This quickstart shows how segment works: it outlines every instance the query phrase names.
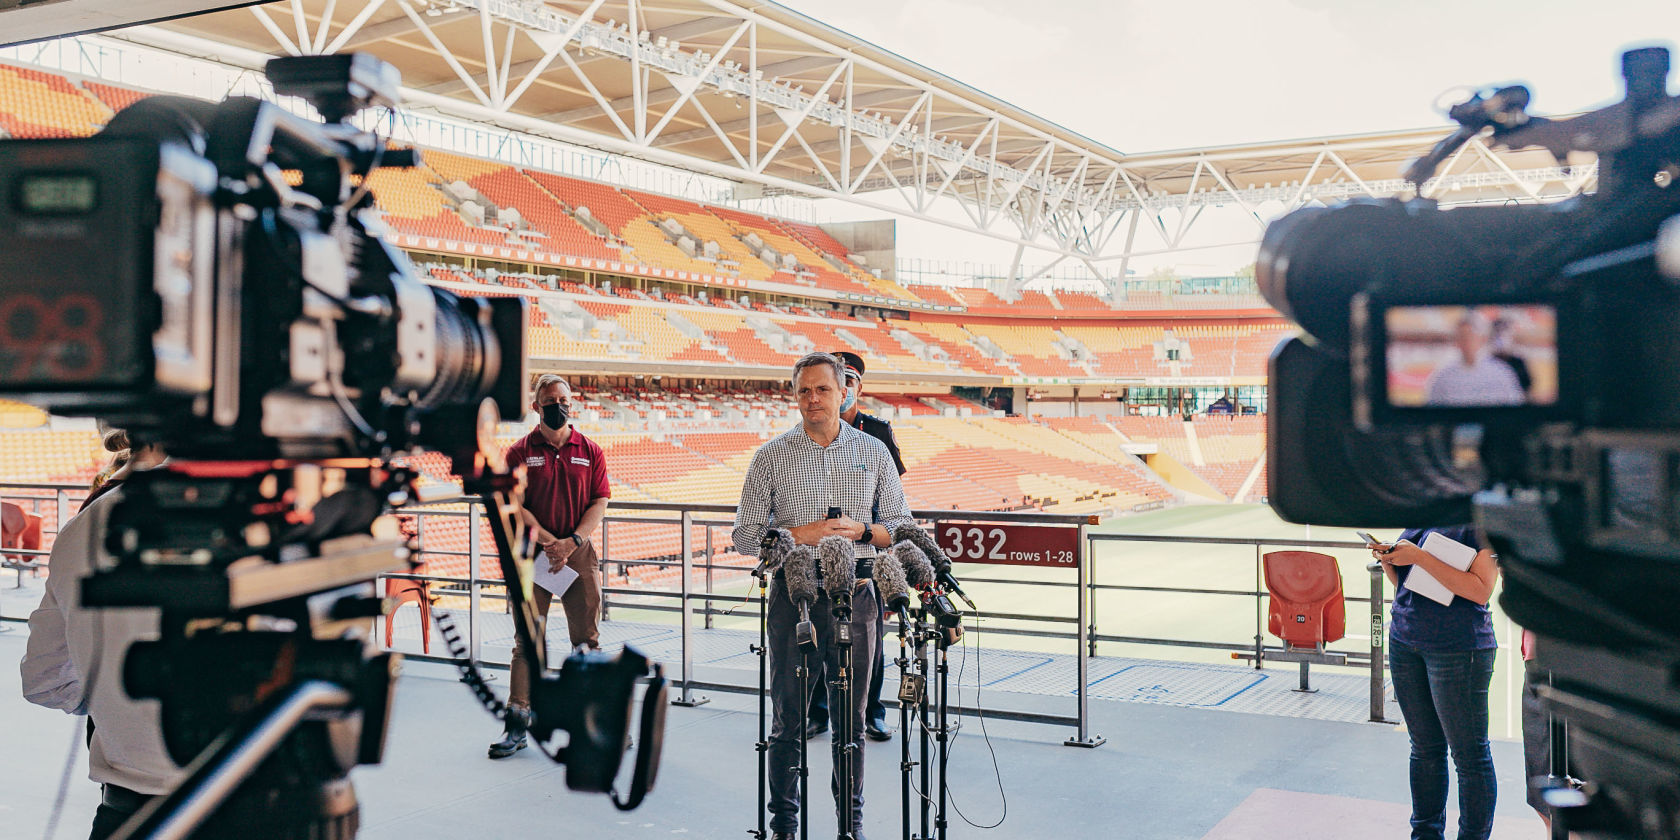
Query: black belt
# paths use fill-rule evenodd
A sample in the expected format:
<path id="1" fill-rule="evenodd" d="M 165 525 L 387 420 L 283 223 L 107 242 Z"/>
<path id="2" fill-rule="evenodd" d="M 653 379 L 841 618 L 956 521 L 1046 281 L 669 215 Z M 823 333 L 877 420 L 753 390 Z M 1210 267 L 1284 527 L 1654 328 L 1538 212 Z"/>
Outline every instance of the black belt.
<path id="1" fill-rule="evenodd" d="M 155 797 L 140 793 L 113 783 L 104 783 L 102 787 L 102 801 L 105 806 L 126 814 L 131 814 L 138 811 Z"/>

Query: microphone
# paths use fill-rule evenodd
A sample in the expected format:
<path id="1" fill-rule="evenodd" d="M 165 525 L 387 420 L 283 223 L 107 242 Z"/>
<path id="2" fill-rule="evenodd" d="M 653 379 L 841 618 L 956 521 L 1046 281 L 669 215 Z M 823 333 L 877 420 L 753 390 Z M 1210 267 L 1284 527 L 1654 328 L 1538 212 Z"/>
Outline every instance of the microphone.
<path id="1" fill-rule="evenodd" d="M 894 529 L 893 536 L 895 542 L 908 541 L 923 552 L 932 564 L 935 578 L 940 584 L 963 599 L 973 609 L 977 609 L 971 598 L 964 592 L 956 578 L 951 573 L 951 560 L 927 532 L 913 523 L 905 523 Z"/>
<path id="2" fill-rule="evenodd" d="M 796 641 L 800 649 L 807 654 L 817 652 L 817 643 L 815 629 L 810 617 L 810 607 L 817 599 L 817 583 L 815 575 L 815 554 L 809 546 L 795 546 L 787 555 L 782 567 L 789 600 L 799 608 L 801 620 L 796 627 Z"/>
<path id="3" fill-rule="evenodd" d="M 923 552 L 910 542 L 904 541 L 895 544 L 893 549 L 904 571 L 908 585 L 916 590 L 928 590 L 936 584 L 933 568 Z"/>
<path id="4" fill-rule="evenodd" d="M 752 575 L 762 581 L 769 575 L 781 568 L 795 545 L 787 531 L 778 529 L 767 529 L 761 541 L 761 553 L 759 562 L 752 571 Z"/>
<path id="5" fill-rule="evenodd" d="M 852 544 L 844 537 L 833 535 L 821 538 L 818 546 L 824 587 L 837 608 L 849 608 L 852 591 L 856 583 L 856 560 Z"/>
<path id="6" fill-rule="evenodd" d="M 899 543 L 889 552 L 883 553 L 875 559 L 872 575 L 885 608 L 893 611 L 899 618 L 901 635 L 910 625 L 908 610 L 910 600 L 905 570 L 899 558 L 900 553 L 921 553 L 910 543 Z"/>

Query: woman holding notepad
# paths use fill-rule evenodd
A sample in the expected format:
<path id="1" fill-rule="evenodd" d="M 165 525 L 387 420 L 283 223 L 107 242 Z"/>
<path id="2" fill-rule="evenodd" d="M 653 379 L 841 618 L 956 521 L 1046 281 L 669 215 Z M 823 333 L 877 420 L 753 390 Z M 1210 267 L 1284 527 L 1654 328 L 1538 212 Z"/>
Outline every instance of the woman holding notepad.
<path id="1" fill-rule="evenodd" d="M 1459 840 L 1486 840 L 1491 833 L 1496 795 L 1496 783 L 1489 741 L 1489 691 L 1497 646 L 1488 605 L 1498 573 L 1493 553 L 1483 548 L 1473 525 L 1407 530 L 1396 543 L 1371 545 L 1396 591 L 1391 610 L 1389 660 L 1393 686 L 1411 739 L 1410 784 L 1413 804 L 1411 837 L 1415 840 L 1443 840 L 1448 785 L 1447 762 L 1449 751 L 1459 784 Z"/>

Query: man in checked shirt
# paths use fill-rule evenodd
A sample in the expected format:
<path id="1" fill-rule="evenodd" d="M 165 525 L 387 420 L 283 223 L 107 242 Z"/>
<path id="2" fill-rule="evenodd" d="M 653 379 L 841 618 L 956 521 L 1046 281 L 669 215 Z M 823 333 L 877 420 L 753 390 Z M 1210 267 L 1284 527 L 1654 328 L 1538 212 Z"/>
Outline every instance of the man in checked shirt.
<path id="1" fill-rule="evenodd" d="M 815 546 L 824 536 L 839 535 L 853 542 L 859 560 L 872 560 L 878 549 L 890 547 L 893 528 L 912 521 L 895 463 L 882 442 L 841 421 L 840 406 L 844 396 L 844 366 L 837 356 L 812 352 L 795 363 L 792 381 L 803 423 L 768 442 L 757 451 L 745 479 L 733 534 L 736 551 L 755 556 L 766 528 L 786 529 L 797 544 Z M 774 713 L 768 754 L 772 840 L 791 840 L 798 826 L 796 762 L 810 697 L 802 696 L 796 671 L 801 657 L 793 634 L 800 615 L 787 596 L 779 571 L 768 598 L 769 686 Z M 869 575 L 859 573 L 851 611 L 851 665 L 857 685 L 866 686 L 875 663 L 875 615 L 880 609 Z M 863 741 L 867 692 L 859 690 L 852 697 L 854 766 L 857 776 L 852 803 L 836 802 L 837 821 L 844 826 L 849 818 L 854 836 L 862 840 Z M 811 612 L 827 674 L 839 671 L 838 650 L 831 643 L 833 622 L 828 594 L 823 593 Z M 830 706 L 838 715 L 840 707 L 830 684 Z M 838 507 L 843 515 L 828 519 L 829 508 Z M 833 743 L 837 761 L 842 744 Z"/>

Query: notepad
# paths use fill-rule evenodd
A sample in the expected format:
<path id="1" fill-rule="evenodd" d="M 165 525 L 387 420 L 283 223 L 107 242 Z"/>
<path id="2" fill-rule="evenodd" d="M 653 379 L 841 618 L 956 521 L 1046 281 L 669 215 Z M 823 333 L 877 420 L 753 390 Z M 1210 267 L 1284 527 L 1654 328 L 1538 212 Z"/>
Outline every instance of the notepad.
<path id="1" fill-rule="evenodd" d="M 533 582 L 557 597 L 561 596 L 578 577 L 578 572 L 569 566 L 562 566 L 558 572 L 549 572 L 550 560 L 546 555 L 539 555 L 536 559 L 533 572 Z"/>
<path id="2" fill-rule="evenodd" d="M 1474 547 L 1467 546 L 1437 532 L 1430 532 L 1421 545 L 1422 549 L 1453 568 L 1462 571 L 1467 571 L 1478 552 Z M 1444 605 L 1450 605 L 1455 596 L 1448 588 L 1421 566 L 1414 564 L 1402 585 L 1407 589 Z"/>

